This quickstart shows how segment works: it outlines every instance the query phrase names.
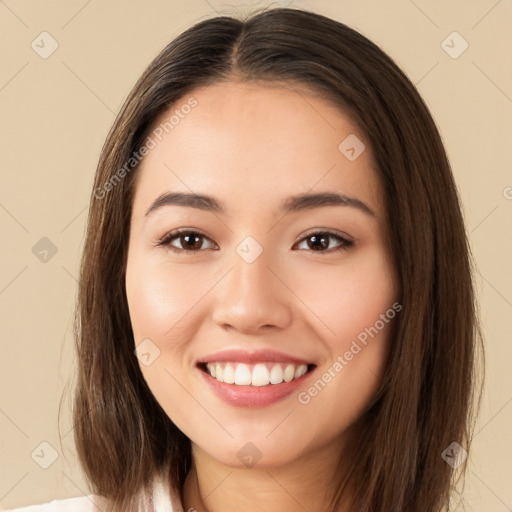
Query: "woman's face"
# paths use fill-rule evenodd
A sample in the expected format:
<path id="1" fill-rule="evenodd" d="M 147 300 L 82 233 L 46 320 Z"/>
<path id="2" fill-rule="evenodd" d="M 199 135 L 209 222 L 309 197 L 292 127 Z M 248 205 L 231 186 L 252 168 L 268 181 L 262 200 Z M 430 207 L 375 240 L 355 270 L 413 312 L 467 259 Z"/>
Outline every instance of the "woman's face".
<path id="1" fill-rule="evenodd" d="M 126 289 L 139 366 L 152 392 L 170 418 L 202 452 L 229 466 L 273 466 L 287 463 L 322 449 L 335 452 L 349 426 L 364 412 L 381 379 L 390 342 L 390 326 L 399 309 L 397 282 L 385 244 L 386 229 L 382 187 L 372 166 L 371 151 L 357 127 L 334 106 L 303 88 L 294 90 L 275 86 L 226 82 L 199 89 L 181 100 L 157 122 L 169 123 L 154 130 L 140 169 L 133 202 L 126 279 Z M 178 228 L 186 233 L 164 238 Z M 207 374 L 206 360 L 216 377 Z"/>

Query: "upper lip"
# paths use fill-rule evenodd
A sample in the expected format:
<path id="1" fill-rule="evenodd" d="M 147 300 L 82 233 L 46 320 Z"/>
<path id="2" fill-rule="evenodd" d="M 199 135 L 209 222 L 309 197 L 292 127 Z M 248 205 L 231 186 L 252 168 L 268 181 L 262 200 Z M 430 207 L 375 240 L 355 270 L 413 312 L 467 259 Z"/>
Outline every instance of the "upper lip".
<path id="1" fill-rule="evenodd" d="M 197 364 L 212 362 L 238 362 L 242 363 L 273 362 L 281 362 L 299 365 L 300 364 L 314 364 L 309 361 L 277 351 L 266 349 L 255 350 L 249 351 L 237 349 L 225 349 L 208 355 L 199 360 Z"/>

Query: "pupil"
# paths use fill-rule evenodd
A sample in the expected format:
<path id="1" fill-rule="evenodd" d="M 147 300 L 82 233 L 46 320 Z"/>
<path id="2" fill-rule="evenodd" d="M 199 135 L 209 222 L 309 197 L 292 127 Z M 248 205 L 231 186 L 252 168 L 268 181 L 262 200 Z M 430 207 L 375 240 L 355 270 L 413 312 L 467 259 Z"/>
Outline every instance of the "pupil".
<path id="1" fill-rule="evenodd" d="M 183 235 L 183 238 L 187 240 L 187 242 L 186 242 L 189 247 L 196 248 L 198 248 L 194 246 L 197 245 L 197 241 L 201 238 L 198 236 L 188 234 L 190 235 Z M 195 240 L 193 242 L 189 242 L 189 239 L 192 238 Z M 200 247 L 200 244 L 199 245 Z"/>
<path id="2" fill-rule="evenodd" d="M 327 244 L 326 241 L 327 237 L 323 236 L 319 236 L 313 235 L 309 238 L 313 241 L 313 245 L 316 242 L 321 241 L 323 242 L 319 245 L 314 245 L 312 246 L 314 250 L 325 248 L 328 246 L 328 242 Z"/>

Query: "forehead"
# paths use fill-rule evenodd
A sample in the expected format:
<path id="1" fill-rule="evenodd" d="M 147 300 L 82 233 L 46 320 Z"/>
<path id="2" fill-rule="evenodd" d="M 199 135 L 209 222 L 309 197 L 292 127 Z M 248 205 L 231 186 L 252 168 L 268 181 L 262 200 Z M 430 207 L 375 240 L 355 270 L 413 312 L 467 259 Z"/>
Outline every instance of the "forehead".
<path id="1" fill-rule="evenodd" d="M 331 190 L 355 196 L 370 204 L 380 217 L 382 207 L 377 176 L 374 170 L 371 149 L 356 124 L 338 108 L 315 92 L 303 86 L 286 87 L 279 84 L 224 82 L 196 89 L 181 99 L 157 119 L 150 134 L 155 144 L 141 163 L 136 188 L 134 210 L 145 207 L 163 192 L 176 190 L 220 197 L 227 206 L 239 211 L 251 205 L 268 206 L 282 202 L 283 197 L 300 193 Z M 354 152 L 346 152 L 354 147 L 357 158 L 353 159 Z"/>

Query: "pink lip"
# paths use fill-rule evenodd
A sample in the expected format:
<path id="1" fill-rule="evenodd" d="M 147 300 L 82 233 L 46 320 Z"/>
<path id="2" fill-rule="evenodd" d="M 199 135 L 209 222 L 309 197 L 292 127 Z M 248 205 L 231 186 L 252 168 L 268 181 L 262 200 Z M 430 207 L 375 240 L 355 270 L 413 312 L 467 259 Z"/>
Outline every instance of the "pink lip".
<path id="1" fill-rule="evenodd" d="M 306 360 L 290 356 L 281 352 L 267 349 L 265 350 L 245 351 L 237 349 L 227 349 L 209 355 L 201 359 L 198 363 L 215 362 L 223 362 L 228 361 L 244 363 L 271 362 L 278 362 L 289 363 L 298 365 L 303 364 L 311 364 L 311 361 Z"/>
<path id="2" fill-rule="evenodd" d="M 235 385 L 218 381 L 212 377 L 205 371 L 199 369 L 197 370 L 205 381 L 219 398 L 231 405 L 243 407 L 261 407 L 270 405 L 288 396 L 298 389 L 304 382 L 314 371 L 314 369 L 308 372 L 300 377 L 289 382 L 283 382 L 279 384 L 271 384 L 264 386 Z"/>

